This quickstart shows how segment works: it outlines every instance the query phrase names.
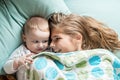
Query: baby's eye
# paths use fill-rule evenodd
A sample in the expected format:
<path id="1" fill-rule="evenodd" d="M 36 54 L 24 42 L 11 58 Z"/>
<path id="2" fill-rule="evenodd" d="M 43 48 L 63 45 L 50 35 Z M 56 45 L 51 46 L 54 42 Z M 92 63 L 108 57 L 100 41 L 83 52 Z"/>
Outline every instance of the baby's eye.
<path id="1" fill-rule="evenodd" d="M 35 40 L 37 41 L 31 41 L 34 43 L 39 43 L 39 41 Z"/>

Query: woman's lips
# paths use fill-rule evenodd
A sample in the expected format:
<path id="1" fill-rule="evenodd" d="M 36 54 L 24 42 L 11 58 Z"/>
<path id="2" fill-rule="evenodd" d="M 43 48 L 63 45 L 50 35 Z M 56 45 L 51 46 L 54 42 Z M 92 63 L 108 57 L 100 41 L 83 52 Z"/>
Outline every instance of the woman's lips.
<path id="1" fill-rule="evenodd" d="M 58 49 L 53 51 L 56 53 L 63 51 L 60 49 Z"/>

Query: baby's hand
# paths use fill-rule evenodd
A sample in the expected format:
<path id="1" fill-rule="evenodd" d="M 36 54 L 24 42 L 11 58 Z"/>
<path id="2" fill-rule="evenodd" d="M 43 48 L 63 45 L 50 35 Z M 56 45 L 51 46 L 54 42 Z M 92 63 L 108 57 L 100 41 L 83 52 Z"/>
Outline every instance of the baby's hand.
<path id="1" fill-rule="evenodd" d="M 30 64 L 34 61 L 33 60 L 31 56 L 34 54 L 30 53 L 32 54 L 27 54 L 22 56 L 15 60 L 17 61 L 15 61 L 17 64 L 17 68 L 22 65 L 23 65 L 28 69 L 29 69 L 28 64 Z"/>

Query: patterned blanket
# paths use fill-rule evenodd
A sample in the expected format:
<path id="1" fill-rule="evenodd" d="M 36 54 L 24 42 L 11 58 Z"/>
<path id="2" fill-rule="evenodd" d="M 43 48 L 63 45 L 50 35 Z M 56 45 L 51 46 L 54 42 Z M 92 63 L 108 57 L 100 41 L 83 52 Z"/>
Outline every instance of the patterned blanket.
<path id="1" fill-rule="evenodd" d="M 29 80 L 120 80 L 120 61 L 114 54 L 107 50 L 103 49 L 95 49 L 91 50 L 87 50 L 72 52 L 64 53 L 60 53 L 44 52 L 40 53 L 33 57 L 34 59 L 34 61 L 32 65 L 30 65 L 30 69 L 28 70 L 27 71 L 28 76 Z"/>

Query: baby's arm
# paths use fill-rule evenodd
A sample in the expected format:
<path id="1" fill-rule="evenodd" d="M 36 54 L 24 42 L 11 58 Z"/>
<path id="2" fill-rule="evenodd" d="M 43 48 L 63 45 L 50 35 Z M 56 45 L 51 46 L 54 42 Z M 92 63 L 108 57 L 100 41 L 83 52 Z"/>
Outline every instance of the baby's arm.
<path id="1" fill-rule="evenodd" d="M 15 50 L 11 55 L 10 57 L 6 62 L 3 67 L 6 73 L 11 74 L 16 72 L 17 70 L 18 69 L 14 69 L 14 65 L 13 65 L 15 60 L 19 57 L 19 54 L 17 50 Z"/>
<path id="2" fill-rule="evenodd" d="M 6 73 L 11 74 L 16 72 L 20 66 L 24 64 L 25 66 L 25 63 L 31 63 L 29 61 L 33 60 L 30 58 L 29 59 L 30 56 L 30 51 L 29 54 L 27 51 L 24 50 L 23 45 L 22 45 L 16 49 L 11 55 L 9 59 L 8 59 L 3 67 Z M 28 53 L 28 54 L 25 54 L 27 53 Z M 26 56 L 28 55 L 29 55 L 29 56 Z"/>

